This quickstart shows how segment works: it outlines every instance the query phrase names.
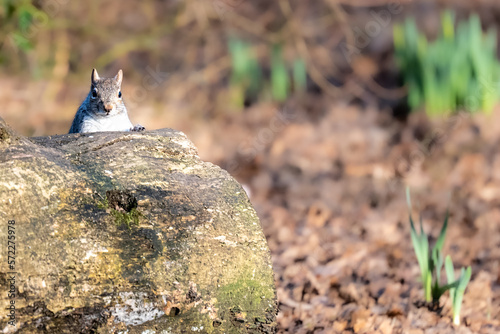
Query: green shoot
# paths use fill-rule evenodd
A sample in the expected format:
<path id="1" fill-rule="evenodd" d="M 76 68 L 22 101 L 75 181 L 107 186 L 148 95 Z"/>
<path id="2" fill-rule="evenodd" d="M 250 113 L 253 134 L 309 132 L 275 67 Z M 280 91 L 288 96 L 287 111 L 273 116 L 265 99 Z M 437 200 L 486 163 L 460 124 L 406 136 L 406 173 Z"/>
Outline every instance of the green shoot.
<path id="1" fill-rule="evenodd" d="M 460 325 L 460 313 L 463 296 L 467 285 L 469 283 L 471 276 L 471 269 L 470 265 L 467 269 L 462 268 L 460 276 L 456 282 L 455 280 L 454 269 L 452 261 L 450 256 L 448 255 L 445 262 L 445 267 L 447 278 L 449 283 L 455 282 L 459 283 L 454 287 L 450 289 L 450 295 L 452 303 L 453 322 L 456 326 Z"/>
<path id="2" fill-rule="evenodd" d="M 425 298 L 426 302 L 438 303 L 441 296 L 448 290 L 459 286 L 459 281 L 451 282 L 445 285 L 440 285 L 441 271 L 444 264 L 442 250 L 448 224 L 449 211 L 447 212 L 446 217 L 435 245 L 429 253 L 429 244 L 428 235 L 423 231 L 422 219 L 420 216 L 420 233 L 417 232 L 411 213 L 412 208 L 409 189 L 407 186 L 406 191 L 407 202 L 409 210 L 409 217 L 411 229 L 411 239 L 420 269 Z"/>
<path id="3" fill-rule="evenodd" d="M 282 102 L 288 98 L 292 92 L 303 92 L 307 87 L 307 63 L 301 58 L 294 58 L 291 64 L 285 56 L 285 52 L 283 46 L 278 44 L 272 46 L 269 51 L 270 65 L 270 76 L 269 80 L 264 77 L 265 67 L 261 66 L 256 48 L 251 43 L 235 38 L 231 38 L 228 45 L 231 57 L 232 67 L 232 73 L 230 83 L 230 87 L 233 94 L 233 101 L 236 105 L 243 106 L 245 97 L 256 97 L 261 93 L 265 91 L 270 91 L 272 99 L 276 101 Z"/>
<path id="4" fill-rule="evenodd" d="M 441 31 L 435 40 L 430 40 L 418 28 L 414 18 L 408 18 L 403 25 L 396 24 L 393 31 L 396 60 L 405 84 L 408 88 L 408 104 L 412 110 L 424 107 L 427 113 L 431 116 L 447 115 L 451 112 L 463 109 L 473 112 L 479 110 L 490 113 L 500 98 L 500 63 L 497 58 L 497 39 L 496 30 L 482 31 L 480 18 L 477 14 L 473 14 L 466 20 L 460 22 L 455 26 L 455 15 L 449 11 L 445 11 L 441 18 Z"/>

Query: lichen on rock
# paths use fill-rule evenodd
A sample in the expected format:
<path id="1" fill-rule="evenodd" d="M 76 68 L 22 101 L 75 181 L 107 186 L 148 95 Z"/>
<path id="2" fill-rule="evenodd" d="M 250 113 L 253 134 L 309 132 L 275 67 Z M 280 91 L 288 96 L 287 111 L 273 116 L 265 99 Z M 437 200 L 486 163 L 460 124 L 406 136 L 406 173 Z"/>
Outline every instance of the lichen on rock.
<path id="1" fill-rule="evenodd" d="M 268 333 L 275 332 L 277 305 L 269 251 L 257 216 L 241 186 L 226 172 L 213 164 L 201 161 L 194 146 L 181 132 L 165 129 L 140 133 L 95 133 L 33 138 L 25 138 L 16 134 L 0 119 L 0 223 L 0 234 L 7 235 L 7 220 L 16 220 L 16 327 L 8 326 L 6 313 L 0 314 L 0 331 L 23 333 L 43 332 L 54 333 L 173 333 L 190 332 L 213 333 Z M 7 284 L 6 251 L 0 253 L 0 283 L 4 292 Z M 0 308 L 5 309 L 9 302 L 7 294 L 0 294 Z"/>

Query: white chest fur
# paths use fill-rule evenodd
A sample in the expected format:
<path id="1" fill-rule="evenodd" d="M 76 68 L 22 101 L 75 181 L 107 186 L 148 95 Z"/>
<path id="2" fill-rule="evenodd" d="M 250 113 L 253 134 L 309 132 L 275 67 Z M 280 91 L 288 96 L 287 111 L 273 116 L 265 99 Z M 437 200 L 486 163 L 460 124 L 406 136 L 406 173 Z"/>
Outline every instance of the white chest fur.
<path id="1" fill-rule="evenodd" d="M 81 128 L 82 132 L 88 132 L 111 131 L 129 131 L 133 126 L 126 112 L 123 112 L 115 116 L 111 116 L 92 118 L 88 117 L 84 120 Z"/>

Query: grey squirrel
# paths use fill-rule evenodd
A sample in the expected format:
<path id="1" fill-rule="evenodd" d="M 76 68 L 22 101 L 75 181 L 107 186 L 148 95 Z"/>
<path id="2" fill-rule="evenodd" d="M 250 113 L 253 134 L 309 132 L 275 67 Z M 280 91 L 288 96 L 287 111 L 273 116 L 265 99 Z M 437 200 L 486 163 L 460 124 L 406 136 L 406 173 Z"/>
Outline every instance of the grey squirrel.
<path id="1" fill-rule="evenodd" d="M 100 78 L 96 70 L 93 68 L 91 78 L 91 86 L 90 91 L 86 98 L 82 103 L 77 112 L 70 128 L 69 133 L 80 133 L 110 131 L 142 131 L 146 129 L 140 125 L 133 126 L 128 117 L 127 110 L 122 98 L 121 85 L 123 77 L 123 73 L 121 68 L 115 78 Z"/>

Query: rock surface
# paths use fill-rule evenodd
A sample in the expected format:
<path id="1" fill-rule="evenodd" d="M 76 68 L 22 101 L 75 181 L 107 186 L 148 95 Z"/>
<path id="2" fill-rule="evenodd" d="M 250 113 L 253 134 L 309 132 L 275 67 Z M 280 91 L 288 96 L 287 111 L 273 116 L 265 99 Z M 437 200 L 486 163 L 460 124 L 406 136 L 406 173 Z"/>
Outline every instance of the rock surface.
<path id="1" fill-rule="evenodd" d="M 115 133 L 81 134 L 34 138 L 25 138 L 15 134 L 0 118 L 0 236 L 3 240 L 0 255 L 0 331 L 7 333 L 142 333 L 155 334 L 200 332 L 205 333 L 266 333 L 275 332 L 277 305 L 269 251 L 257 216 L 241 186 L 225 171 L 214 165 L 200 160 L 194 147 L 184 134 L 168 129 L 138 133 Z M 9 269 L 6 244 L 9 219 L 15 221 L 15 265 Z M 12 283 L 15 294 L 15 326 L 9 325 L 8 308 L 12 299 L 7 296 Z"/>

